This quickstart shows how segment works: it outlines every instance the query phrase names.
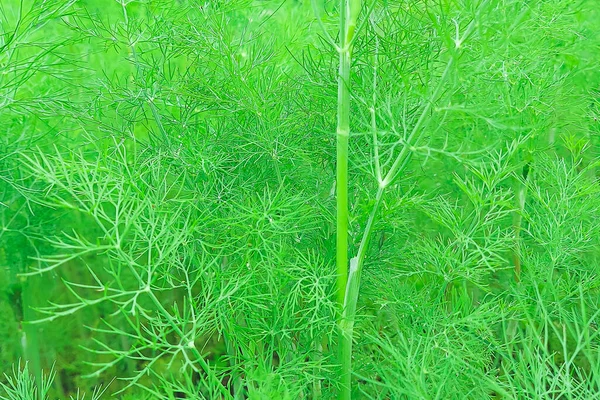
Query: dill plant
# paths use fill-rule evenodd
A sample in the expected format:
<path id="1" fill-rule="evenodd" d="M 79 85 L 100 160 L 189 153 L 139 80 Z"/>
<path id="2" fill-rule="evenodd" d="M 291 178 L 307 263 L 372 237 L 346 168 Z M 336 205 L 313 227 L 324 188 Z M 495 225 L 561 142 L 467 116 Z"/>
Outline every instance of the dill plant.
<path id="1" fill-rule="evenodd" d="M 347 185 L 350 87 L 350 73 L 358 15 L 361 11 L 361 1 L 340 1 L 339 43 L 335 43 L 321 22 L 329 42 L 339 54 L 337 149 L 337 243 L 339 324 L 340 336 L 341 390 L 339 398 L 351 398 L 351 372 L 353 332 L 362 271 L 377 216 L 387 188 L 407 167 L 413 154 L 424 154 L 427 160 L 433 153 L 455 159 L 474 172 L 491 194 L 482 192 L 474 181 L 455 175 L 455 183 L 474 206 L 472 213 L 453 210 L 453 205 L 443 198 L 431 205 L 419 208 L 456 238 L 447 244 L 422 238 L 424 246 L 416 246 L 424 259 L 423 266 L 432 265 L 442 269 L 435 272 L 442 280 L 441 292 L 445 301 L 451 302 L 450 311 L 456 307 L 464 313 L 476 313 L 467 298 L 478 295 L 469 286 L 481 289 L 484 294 L 490 281 L 486 273 L 504 270 L 505 249 L 517 246 L 513 258 L 515 280 L 520 281 L 521 265 L 519 250 L 519 236 L 526 200 L 527 177 L 531 166 L 527 158 L 519 164 L 514 162 L 516 152 L 528 152 L 526 143 L 533 142 L 535 147 L 544 138 L 523 112 L 531 107 L 535 113 L 537 107 L 513 105 L 513 96 L 504 89 L 497 97 L 505 102 L 504 107 L 497 108 L 493 116 L 484 116 L 482 107 L 470 109 L 467 98 L 459 92 L 462 78 L 453 64 L 468 59 L 466 53 L 483 43 L 475 36 L 485 36 L 487 31 L 482 23 L 496 8 L 484 0 L 460 11 L 440 4 L 431 7 L 416 5 L 410 8 L 410 17 L 414 22 L 420 15 L 431 18 L 436 37 L 432 40 L 435 62 L 442 62 L 442 67 L 430 69 L 433 73 L 417 93 L 417 104 L 409 106 L 412 116 L 406 113 L 410 95 L 398 90 L 398 96 L 404 100 L 402 119 L 396 124 L 389 96 L 382 101 L 378 90 L 382 80 L 380 66 L 381 42 L 385 41 L 385 31 L 379 25 L 382 14 L 371 13 L 374 2 L 364 7 L 363 25 L 371 24 L 372 61 L 363 70 L 372 69 L 371 96 L 354 93 L 354 99 L 365 108 L 364 115 L 370 116 L 363 125 L 372 134 L 370 172 L 377 181 L 377 190 L 369 205 L 369 216 L 359 232 L 357 255 L 348 262 L 348 193 Z M 448 134 L 441 148 L 421 143 L 425 140 L 433 141 L 428 130 L 430 124 L 440 124 L 452 119 L 457 112 L 473 113 L 492 127 L 518 137 L 506 150 L 483 149 L 494 154 L 484 165 L 461 147 L 451 152 L 448 144 L 456 141 Z M 497 186 L 510 177 L 519 175 L 516 170 L 523 170 L 514 191 L 516 202 L 512 230 L 502 223 L 511 212 L 511 191 L 503 191 Z M 409 275 L 418 274 L 420 256 L 407 263 Z M 388 121 L 380 124 L 379 107 L 388 110 Z M 418 384 L 402 394 L 410 398 L 417 396 Z M 405 92 L 422 85 L 411 86 L 406 76 L 402 76 Z M 440 383 L 435 398 L 443 397 L 444 384 Z M 542 90 L 550 91 L 559 86 L 546 83 Z M 519 18 L 534 10 L 534 6 L 523 9 Z M 380 138 L 386 134 L 394 140 L 390 143 Z M 443 91 L 452 93 L 446 100 L 441 97 Z M 531 131 L 529 135 L 518 135 L 520 130 Z M 494 321 L 493 315 L 487 314 L 487 323 Z M 416 58 L 414 53 L 405 52 L 407 58 Z M 513 4 L 504 4 L 504 11 L 509 10 Z M 318 9 L 313 2 L 317 18 L 321 18 Z M 538 16 L 543 14 L 544 6 L 540 5 Z M 456 11 L 466 13 L 450 17 Z M 395 124 L 404 130 L 397 133 Z M 438 106 L 444 100 L 449 106 Z M 531 82 L 531 74 L 524 73 Z M 474 359 L 469 364 L 478 365 Z M 514 241 L 510 232 L 515 232 Z M 434 10 L 440 12 L 433 17 Z"/>
<path id="2" fill-rule="evenodd" d="M 317 181 L 304 178 L 295 185 L 294 174 L 310 176 L 313 146 L 301 137 L 281 136 L 300 115 L 292 109 L 292 90 L 286 103 L 272 88 L 282 86 L 286 71 L 275 69 L 272 83 L 263 78 L 272 66 L 260 67 L 274 56 L 254 43 L 257 38 L 237 36 L 237 20 L 247 18 L 241 13 L 235 15 L 233 4 L 188 9 L 196 22 L 175 26 L 172 19 L 181 14 L 182 8 L 159 8 L 162 19 L 149 19 L 131 3 L 115 4 L 109 16 L 116 18 L 116 23 L 86 10 L 75 11 L 67 23 L 73 31 L 123 57 L 121 73 L 105 71 L 96 88 L 82 87 L 83 98 L 74 111 L 78 116 L 77 149 L 50 148 L 21 153 L 33 183 L 27 192 L 42 207 L 66 210 L 90 228 L 86 232 L 76 229 L 48 238 L 56 253 L 34 258 L 40 264 L 27 275 L 54 273 L 80 259 L 86 267 L 71 278 L 64 279 L 72 300 L 37 310 L 43 314 L 39 324 L 95 307 L 101 319 L 88 323 L 94 337 L 88 346 L 93 355 L 91 377 L 120 368 L 129 376 L 128 387 L 142 387 L 151 395 L 160 394 L 240 398 L 247 393 L 274 393 L 295 399 L 306 385 L 306 379 L 326 361 L 318 348 L 320 339 L 327 335 L 328 325 L 315 323 L 326 319 L 330 286 L 325 261 L 313 251 L 319 240 L 315 196 L 301 195 Z M 179 41 L 177 52 L 161 52 L 176 38 L 194 38 L 202 47 Z M 159 32 L 172 34 L 155 43 Z M 271 169 L 287 172 L 265 175 Z M 311 383 L 315 392 L 320 390 L 318 382 Z M 303 169 L 296 165 L 311 160 Z"/>
<path id="3" fill-rule="evenodd" d="M 16 370 L 13 370 L 13 376 L 5 375 L 6 383 L 0 383 L 0 388 L 4 389 L 5 395 L 0 395 L 0 399 L 7 400 L 33 400 L 40 399 L 44 400 L 48 399 L 49 392 L 55 377 L 55 371 L 51 370 L 47 376 L 42 373 L 40 382 L 36 381 L 30 374 L 27 362 L 22 369 L 19 362 Z M 104 392 L 103 388 L 99 387 L 92 392 L 91 399 L 96 400 L 100 399 Z M 75 396 L 70 396 L 70 400 L 83 400 L 87 398 L 84 392 L 78 391 Z"/>
<path id="4" fill-rule="evenodd" d="M 194 2 L 0 2 L 4 17 L 2 45 L 9 49 L 20 31 L 49 40 L 8 57 L 9 73 L 2 75 L 3 119 L 9 127 L 2 160 L 2 256 L 17 236 L 29 245 L 22 270 L 10 272 L 15 279 L 43 279 L 49 291 L 34 302 L 38 328 L 52 335 L 73 321 L 68 333 L 86 351 L 69 360 L 59 346 L 40 350 L 38 396 L 47 386 L 40 368 L 55 358 L 58 371 L 78 369 L 87 381 L 72 373 L 56 374 L 56 397 L 78 396 L 75 387 L 107 384 L 114 375 L 120 377 L 108 389 L 124 398 L 439 398 L 596 398 L 599 378 L 597 320 L 598 203 L 596 130 L 597 103 L 590 88 L 599 82 L 589 47 L 598 46 L 597 12 L 590 2 L 531 1 L 313 2 L 244 1 Z M 18 124 L 35 114 L 41 122 L 29 125 L 33 136 L 19 136 Z M 26 370 L 1 387 L 13 394 L 12 382 L 32 382 Z"/>

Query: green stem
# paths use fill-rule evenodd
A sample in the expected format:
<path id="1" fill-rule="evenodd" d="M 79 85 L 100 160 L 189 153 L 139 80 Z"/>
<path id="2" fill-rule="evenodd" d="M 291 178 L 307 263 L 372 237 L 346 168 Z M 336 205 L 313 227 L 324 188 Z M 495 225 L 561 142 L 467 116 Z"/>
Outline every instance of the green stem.
<path id="1" fill-rule="evenodd" d="M 349 399 L 346 395 L 351 389 L 351 366 L 344 363 L 346 357 L 345 352 L 349 350 L 342 345 L 345 341 L 345 331 L 343 323 L 344 301 L 348 278 L 348 156 L 350 104 L 350 91 L 349 82 L 351 62 L 351 50 L 347 44 L 347 6 L 348 0 L 340 0 L 340 34 L 339 61 L 337 122 L 336 137 L 337 141 L 336 156 L 336 199 L 337 203 L 336 228 L 336 255 L 337 277 L 337 300 L 340 312 L 338 319 L 339 345 L 339 355 L 341 367 L 341 375 L 342 387 L 339 394 L 339 399 Z"/>
<path id="2" fill-rule="evenodd" d="M 336 196 L 337 206 L 336 249 L 337 281 L 337 300 L 341 310 L 343 304 L 348 275 L 348 156 L 350 104 L 350 91 L 349 82 L 351 62 L 351 49 L 346 46 L 346 25 L 347 21 L 345 12 L 347 0 L 341 0 L 340 25 L 340 31 L 341 45 L 339 49 L 338 101 L 336 139 L 337 139 L 336 159 Z"/>
<path id="3" fill-rule="evenodd" d="M 373 229 L 376 217 L 381 204 L 385 188 L 380 187 L 375 198 L 375 203 L 370 213 L 360 244 L 357 256 L 351 259 L 347 288 L 346 286 L 344 306 L 340 323 L 340 359 L 342 367 L 341 383 L 342 383 L 341 391 L 338 398 L 346 400 L 351 399 L 352 350 L 353 338 L 353 331 L 360 286 L 362 271 L 367 250 L 372 237 Z"/>
<path id="4" fill-rule="evenodd" d="M 352 333 L 348 334 L 348 322 L 346 317 L 345 300 L 349 277 L 348 270 L 348 149 L 350 129 L 350 71 L 352 59 L 352 47 L 354 36 L 356 32 L 356 24 L 361 7 L 361 0 L 340 0 L 339 4 L 340 8 L 339 33 L 340 45 L 337 49 L 339 53 L 339 65 L 337 111 L 336 148 L 336 190 L 337 194 L 336 237 L 337 294 L 337 300 L 340 312 L 338 319 L 340 369 L 342 386 L 338 398 L 343 399 L 350 399 L 351 387 L 351 353 Z"/>

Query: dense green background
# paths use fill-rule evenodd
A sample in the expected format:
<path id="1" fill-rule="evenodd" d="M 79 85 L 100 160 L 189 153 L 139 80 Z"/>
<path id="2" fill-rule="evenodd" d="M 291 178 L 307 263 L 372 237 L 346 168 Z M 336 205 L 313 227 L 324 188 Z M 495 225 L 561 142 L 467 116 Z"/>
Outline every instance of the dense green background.
<path id="1" fill-rule="evenodd" d="M 217 398 L 218 381 L 254 399 L 332 398 L 335 394 L 334 183 L 337 54 L 328 45 L 308 0 L 218 1 L 0 0 L 0 373 L 10 374 L 23 358 L 36 378 L 53 366 L 56 372 L 50 398 L 68 398 L 102 384 L 123 398 Z M 437 85 L 442 89 L 431 110 L 405 173 L 386 194 L 363 280 L 355 349 L 355 397 L 391 399 L 600 399 L 599 295 L 600 193 L 598 163 L 600 139 L 600 9 L 596 1 L 533 0 L 377 1 L 355 49 L 352 78 L 351 197 L 351 248 L 357 244 L 375 192 L 369 107 L 374 107 L 383 160 L 395 152 Z M 319 2 L 325 28 L 335 37 L 337 6 L 331 1 Z M 215 369 L 216 378 L 209 377 L 182 341 L 182 333 Z M 474 20 L 473 31 L 458 47 L 456 42 Z M 440 79 L 449 58 L 455 59 L 447 79 Z M 150 279 L 153 297 L 143 291 L 145 279 Z M 523 268 L 517 280 L 515 263 Z"/>

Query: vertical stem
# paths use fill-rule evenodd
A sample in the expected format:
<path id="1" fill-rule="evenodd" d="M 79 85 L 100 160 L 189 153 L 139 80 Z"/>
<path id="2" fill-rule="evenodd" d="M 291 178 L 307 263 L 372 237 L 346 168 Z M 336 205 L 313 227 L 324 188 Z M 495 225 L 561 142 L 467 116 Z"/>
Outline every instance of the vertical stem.
<path id="1" fill-rule="evenodd" d="M 352 57 L 352 45 L 355 32 L 357 19 L 361 9 L 361 0 L 339 0 L 340 10 L 339 33 L 340 44 L 338 48 L 339 56 L 338 99 L 336 138 L 337 142 L 336 149 L 337 160 L 336 165 L 337 205 L 336 255 L 337 277 L 337 301 L 341 312 L 338 318 L 340 371 L 341 385 L 338 399 L 350 399 L 351 393 L 351 373 L 352 331 L 348 332 L 348 321 L 345 300 L 348 283 L 348 155 L 348 148 L 350 128 L 350 72 Z"/>
<path id="2" fill-rule="evenodd" d="M 348 133 L 341 133 L 338 127 L 337 142 L 337 170 L 336 174 L 337 198 L 337 209 L 336 248 L 337 282 L 337 298 L 340 309 L 343 305 L 348 272 Z"/>
<path id="3" fill-rule="evenodd" d="M 340 35 L 341 45 L 339 49 L 338 103 L 337 113 L 336 146 L 336 205 L 337 209 L 336 244 L 337 286 L 337 298 L 340 309 L 343 305 L 348 273 L 348 145 L 349 141 L 350 93 L 349 83 L 351 60 L 351 50 L 346 45 L 347 41 L 346 32 L 346 4 L 349 0 L 340 0 Z"/>
<path id="4" fill-rule="evenodd" d="M 359 293 L 362 270 L 367 251 L 372 235 L 376 216 L 380 207 L 385 189 L 384 187 L 379 187 L 375 200 L 375 204 L 371 210 L 360 244 L 357 256 L 350 261 L 350 267 L 348 281 L 345 293 L 345 299 L 342 316 L 339 324 L 340 328 L 340 359 L 342 367 L 341 381 L 342 385 L 338 399 L 351 400 L 352 350 L 354 321 L 356 313 L 357 303 Z"/>
<path id="5" fill-rule="evenodd" d="M 349 399 L 351 387 L 351 366 L 345 362 L 348 357 L 345 353 L 351 352 L 351 346 L 344 345 L 347 341 L 344 326 L 343 314 L 345 293 L 348 280 L 348 156 L 350 104 L 350 92 L 349 83 L 351 60 L 351 54 L 350 49 L 347 45 L 347 14 L 348 0 L 340 0 L 340 33 L 338 91 L 336 142 L 336 205 L 337 209 L 336 222 L 336 255 L 337 277 L 337 298 L 340 314 L 338 318 L 339 344 L 339 359 L 341 366 L 340 372 L 342 385 L 339 395 L 339 399 Z"/>

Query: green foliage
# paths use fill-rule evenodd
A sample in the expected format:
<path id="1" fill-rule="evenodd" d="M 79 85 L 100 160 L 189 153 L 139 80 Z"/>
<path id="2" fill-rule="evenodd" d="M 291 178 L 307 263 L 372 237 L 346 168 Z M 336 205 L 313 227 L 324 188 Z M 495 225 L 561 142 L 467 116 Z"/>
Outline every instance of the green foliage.
<path id="1" fill-rule="evenodd" d="M 361 268 L 355 313 L 344 317 L 351 327 L 352 398 L 400 399 L 596 399 L 600 390 L 599 336 L 600 188 L 598 181 L 600 114 L 600 74 L 596 68 L 600 39 L 600 11 L 593 0 L 503 0 L 350 1 L 345 11 L 338 2 L 277 0 L 77 1 L 0 0 L 0 373 L 0 399 L 83 398 L 83 392 L 127 399 L 225 398 L 332 399 L 343 389 L 339 353 L 340 299 L 339 260 L 343 253 Z M 340 176 L 348 181 L 348 250 L 336 246 L 336 195 L 340 195 Z M 339 132 L 349 130 L 346 174 L 341 175 L 336 150 L 336 123 Z M 339 41 L 352 44 L 341 72 Z M 340 35 L 338 23 L 341 12 L 350 24 Z M 349 91 L 338 99 L 338 84 Z"/>
<path id="2" fill-rule="evenodd" d="M 36 383 L 33 377 L 29 373 L 28 365 L 26 363 L 22 371 L 19 364 L 12 377 L 5 376 L 8 384 L 0 383 L 0 386 L 6 395 L 1 397 L 2 400 L 35 400 L 39 398 L 45 399 L 49 391 L 52 379 L 52 373 L 50 374 L 50 378 L 48 380 L 42 381 L 40 387 L 36 386 Z"/>
<path id="3" fill-rule="evenodd" d="M 29 372 L 28 364 L 26 362 L 22 370 L 19 363 L 18 367 L 13 370 L 13 376 L 4 375 L 7 383 L 0 382 L 0 388 L 4 390 L 5 395 L 1 395 L 0 399 L 5 400 L 35 400 L 39 399 L 46 400 L 48 397 L 52 383 L 55 378 L 55 373 L 52 369 L 47 377 L 43 375 L 38 386 L 33 377 Z M 91 400 L 95 400 L 100 399 L 104 392 L 101 387 L 93 390 L 91 396 Z M 72 400 L 82 400 L 86 399 L 85 393 L 78 391 L 75 395 L 68 397 Z"/>

